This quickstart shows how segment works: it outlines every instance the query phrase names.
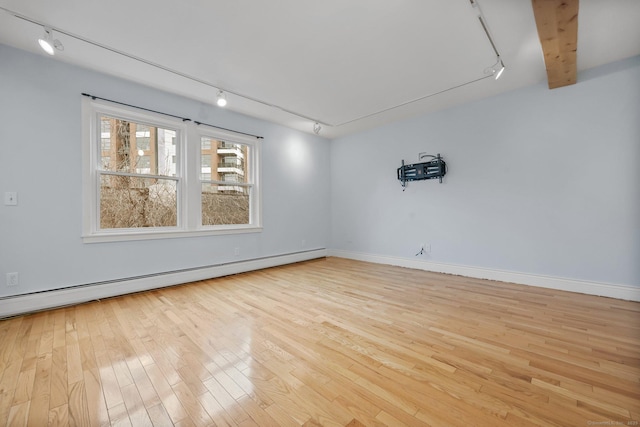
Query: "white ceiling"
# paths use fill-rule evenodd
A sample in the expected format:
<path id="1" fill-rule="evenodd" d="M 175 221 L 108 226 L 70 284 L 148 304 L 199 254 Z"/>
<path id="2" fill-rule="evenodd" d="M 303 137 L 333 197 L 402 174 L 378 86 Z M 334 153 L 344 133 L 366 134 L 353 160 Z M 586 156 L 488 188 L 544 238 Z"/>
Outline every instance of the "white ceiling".
<path id="1" fill-rule="evenodd" d="M 496 62 L 495 53 L 479 21 L 477 9 L 467 0 L 332 0 L 314 1 L 292 0 L 187 0 L 179 1 L 137 0 L 0 0 L 0 43 L 44 55 L 35 41 L 44 33 L 39 23 L 53 27 L 65 48 L 53 58 L 115 75 L 213 104 L 218 88 L 228 91 L 229 109 L 312 133 L 314 120 L 322 123 L 321 136 L 333 138 L 547 80 L 530 0 L 477 0 L 507 70 L 497 82 L 484 71 Z M 640 54 L 640 0 L 580 0 L 578 47 L 578 85 L 581 70 Z"/>

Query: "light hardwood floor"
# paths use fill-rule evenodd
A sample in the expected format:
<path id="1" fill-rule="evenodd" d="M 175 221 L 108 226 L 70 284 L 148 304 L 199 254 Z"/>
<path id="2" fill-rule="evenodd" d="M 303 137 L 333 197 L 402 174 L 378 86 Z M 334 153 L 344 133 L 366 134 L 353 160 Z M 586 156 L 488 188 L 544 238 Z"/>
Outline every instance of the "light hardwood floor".
<path id="1" fill-rule="evenodd" d="M 439 274 L 333 258 L 329 258 L 100 301 L 0 321 L 0 425 L 242 426 L 543 426 L 636 425 L 640 417 L 640 303 Z"/>

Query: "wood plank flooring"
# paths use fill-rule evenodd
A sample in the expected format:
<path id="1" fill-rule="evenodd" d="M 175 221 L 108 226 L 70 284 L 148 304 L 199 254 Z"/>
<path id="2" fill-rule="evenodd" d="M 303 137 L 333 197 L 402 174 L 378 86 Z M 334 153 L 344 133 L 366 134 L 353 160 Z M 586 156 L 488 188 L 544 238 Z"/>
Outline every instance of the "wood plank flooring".
<path id="1" fill-rule="evenodd" d="M 323 259 L 84 304 L 0 321 L 0 425 L 15 426 L 307 426 L 552 426 L 637 425 L 640 420 L 640 303 L 426 272 L 333 258 Z"/>

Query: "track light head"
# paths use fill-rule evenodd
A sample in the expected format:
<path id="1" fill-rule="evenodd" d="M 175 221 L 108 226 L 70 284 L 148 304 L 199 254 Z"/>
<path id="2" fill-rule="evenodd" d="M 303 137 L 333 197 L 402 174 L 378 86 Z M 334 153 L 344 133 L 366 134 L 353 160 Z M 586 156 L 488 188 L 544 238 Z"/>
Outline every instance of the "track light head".
<path id="1" fill-rule="evenodd" d="M 499 67 L 495 73 L 495 80 L 498 80 L 504 71 L 505 67 L 501 60 L 500 62 L 500 66 Z"/>
<path id="2" fill-rule="evenodd" d="M 497 61 L 493 66 L 489 67 L 484 70 L 485 74 L 488 74 L 493 75 L 495 80 L 498 80 L 504 72 L 505 68 L 504 64 L 500 56 L 497 57 Z"/>
<path id="3" fill-rule="evenodd" d="M 317 122 L 316 122 L 313 127 L 313 130 L 315 134 L 319 134 L 322 128 L 320 124 Z"/>
<path id="4" fill-rule="evenodd" d="M 44 35 L 37 40 L 40 46 L 46 53 L 50 55 L 54 55 L 56 50 L 64 51 L 64 47 L 60 41 L 56 39 L 54 41 L 53 34 L 53 30 L 48 27 L 44 27 Z"/>
<path id="5" fill-rule="evenodd" d="M 222 90 L 219 90 L 219 91 L 217 95 L 217 100 L 216 102 L 219 107 L 225 107 L 227 104 L 226 96 Z"/>
<path id="6" fill-rule="evenodd" d="M 55 53 L 54 47 L 52 43 L 48 40 L 45 38 L 41 38 L 37 40 L 40 46 L 46 53 L 50 55 L 54 55 Z"/>

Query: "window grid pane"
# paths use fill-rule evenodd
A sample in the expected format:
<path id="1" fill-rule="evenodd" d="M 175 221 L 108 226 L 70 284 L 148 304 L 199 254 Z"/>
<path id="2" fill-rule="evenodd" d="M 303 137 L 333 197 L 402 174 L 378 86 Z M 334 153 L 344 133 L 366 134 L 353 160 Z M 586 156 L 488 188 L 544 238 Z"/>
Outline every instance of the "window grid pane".
<path id="1" fill-rule="evenodd" d="M 138 123 L 131 121 L 101 115 L 101 149 L 100 153 L 101 159 L 100 163 L 102 170 L 168 176 L 177 176 L 177 166 L 176 149 L 177 131 Z"/>
<path id="2" fill-rule="evenodd" d="M 250 224 L 250 199 L 251 187 L 241 186 L 235 186 L 232 190 L 230 186 L 208 183 L 202 183 L 202 201 L 201 205 L 202 213 L 202 226 L 238 224 Z"/>
<path id="3" fill-rule="evenodd" d="M 100 174 L 100 229 L 159 227 L 177 227 L 177 181 L 173 179 L 165 179 L 105 174 Z"/>

